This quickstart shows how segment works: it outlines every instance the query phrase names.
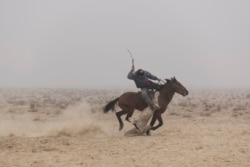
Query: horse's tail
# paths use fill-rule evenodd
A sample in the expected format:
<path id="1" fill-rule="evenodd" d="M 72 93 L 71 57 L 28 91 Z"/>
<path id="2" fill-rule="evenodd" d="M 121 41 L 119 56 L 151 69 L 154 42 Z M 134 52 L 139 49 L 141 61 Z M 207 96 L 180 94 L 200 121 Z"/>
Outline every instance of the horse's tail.
<path id="1" fill-rule="evenodd" d="M 103 109 L 103 112 L 106 113 L 110 110 L 114 111 L 114 108 L 116 103 L 119 99 L 119 97 L 111 101 L 107 104 L 106 105 Z"/>

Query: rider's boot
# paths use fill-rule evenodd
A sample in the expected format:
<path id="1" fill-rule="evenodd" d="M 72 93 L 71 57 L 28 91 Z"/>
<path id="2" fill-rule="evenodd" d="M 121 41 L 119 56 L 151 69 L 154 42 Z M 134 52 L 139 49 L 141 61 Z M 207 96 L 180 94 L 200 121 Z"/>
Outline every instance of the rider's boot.
<path id="1" fill-rule="evenodd" d="M 158 104 L 153 103 L 153 105 L 151 107 L 152 110 L 155 111 L 161 108 L 160 107 Z"/>

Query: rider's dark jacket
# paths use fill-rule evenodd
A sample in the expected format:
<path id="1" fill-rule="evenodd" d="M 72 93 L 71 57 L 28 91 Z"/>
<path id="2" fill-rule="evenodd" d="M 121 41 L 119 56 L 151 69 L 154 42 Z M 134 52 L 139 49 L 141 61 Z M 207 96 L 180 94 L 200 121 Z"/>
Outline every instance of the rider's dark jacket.
<path id="1" fill-rule="evenodd" d="M 139 77 L 137 74 L 138 70 L 137 72 L 133 72 L 133 70 L 131 70 L 128 74 L 127 78 L 133 80 L 134 80 L 135 84 L 136 84 L 137 88 L 150 88 L 154 89 L 155 84 L 151 81 L 149 79 L 153 80 L 157 80 L 158 78 L 147 71 L 144 70 L 144 75 Z"/>

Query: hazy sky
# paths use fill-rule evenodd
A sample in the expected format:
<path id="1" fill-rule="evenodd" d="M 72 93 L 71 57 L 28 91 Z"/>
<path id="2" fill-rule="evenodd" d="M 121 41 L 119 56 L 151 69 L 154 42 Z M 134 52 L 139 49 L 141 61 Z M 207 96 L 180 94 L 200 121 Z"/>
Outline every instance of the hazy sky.
<path id="1" fill-rule="evenodd" d="M 129 48 L 134 55 L 136 68 L 142 68 L 163 79 L 174 76 L 187 87 L 203 87 L 250 88 L 250 0 L 244 0 L 122 0 L 11 0 L 0 0 L 0 87 L 65 87 L 80 88 L 91 87 L 95 88 L 116 86 L 135 87 L 133 82 L 127 79 L 127 74 L 131 68 L 131 58 L 127 51 Z"/>

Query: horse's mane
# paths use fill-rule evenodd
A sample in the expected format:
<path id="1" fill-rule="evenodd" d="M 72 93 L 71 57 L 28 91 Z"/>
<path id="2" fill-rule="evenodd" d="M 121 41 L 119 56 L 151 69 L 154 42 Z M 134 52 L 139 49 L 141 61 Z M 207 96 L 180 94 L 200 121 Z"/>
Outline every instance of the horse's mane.
<path id="1" fill-rule="evenodd" d="M 166 83 L 162 84 L 159 90 L 159 91 L 165 87 L 171 80 L 169 79 L 165 79 Z"/>

